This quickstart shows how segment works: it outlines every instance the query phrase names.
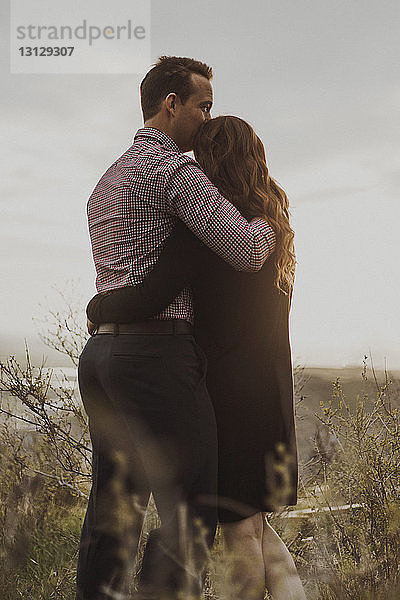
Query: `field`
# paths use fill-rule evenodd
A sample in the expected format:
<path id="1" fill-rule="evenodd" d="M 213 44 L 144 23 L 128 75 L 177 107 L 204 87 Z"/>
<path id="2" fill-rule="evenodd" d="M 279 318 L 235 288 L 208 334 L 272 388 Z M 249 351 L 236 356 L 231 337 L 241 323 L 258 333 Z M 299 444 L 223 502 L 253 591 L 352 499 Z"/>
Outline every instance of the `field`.
<path id="1" fill-rule="evenodd" d="M 398 373 L 373 372 L 367 362 L 357 367 L 341 369 L 296 368 L 297 433 L 300 462 L 300 499 L 295 511 L 271 515 L 272 524 L 289 546 L 294 557 L 310 600 L 379 600 L 399 597 L 400 520 L 400 449 L 398 408 L 400 400 Z M 0 600 L 35 600 L 50 599 L 73 600 L 75 572 L 80 531 L 89 489 L 89 446 L 85 421 L 70 370 L 68 379 L 55 381 L 51 371 L 10 360 L 2 363 L 1 417 L 0 492 L 0 517 L 2 522 Z M 226 600 L 236 597 L 228 582 L 229 564 L 223 550 L 223 541 L 219 533 L 210 561 L 210 573 L 204 595 L 205 600 Z M 143 541 L 158 519 L 153 505 L 149 511 Z M 68 355 L 74 364 L 78 345 L 71 344 Z M 132 565 L 132 586 L 139 565 Z"/>

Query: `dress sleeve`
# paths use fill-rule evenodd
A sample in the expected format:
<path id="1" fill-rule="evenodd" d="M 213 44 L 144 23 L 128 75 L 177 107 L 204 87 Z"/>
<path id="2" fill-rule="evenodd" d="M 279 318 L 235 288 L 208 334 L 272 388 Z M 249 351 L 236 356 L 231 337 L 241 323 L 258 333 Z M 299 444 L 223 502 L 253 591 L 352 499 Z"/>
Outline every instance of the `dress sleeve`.
<path id="1" fill-rule="evenodd" d="M 196 268 L 196 258 L 203 245 L 182 222 L 178 222 L 167 240 L 160 256 L 154 267 L 141 284 L 121 288 L 111 291 L 99 293 L 92 298 L 87 307 L 86 312 L 89 319 L 96 324 L 108 322 L 117 323 L 128 323 L 149 318 L 159 313 L 173 301 L 182 289 L 189 285 Z"/>

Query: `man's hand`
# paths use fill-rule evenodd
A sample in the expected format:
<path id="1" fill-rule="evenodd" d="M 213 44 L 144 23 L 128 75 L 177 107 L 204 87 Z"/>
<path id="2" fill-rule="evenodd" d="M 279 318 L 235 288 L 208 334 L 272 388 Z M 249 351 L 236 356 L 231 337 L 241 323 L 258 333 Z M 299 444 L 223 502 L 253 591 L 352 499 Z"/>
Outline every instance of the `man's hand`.
<path id="1" fill-rule="evenodd" d="M 88 319 L 87 320 L 87 329 L 89 334 L 92 336 L 97 327 L 97 325 L 92 322 Z"/>

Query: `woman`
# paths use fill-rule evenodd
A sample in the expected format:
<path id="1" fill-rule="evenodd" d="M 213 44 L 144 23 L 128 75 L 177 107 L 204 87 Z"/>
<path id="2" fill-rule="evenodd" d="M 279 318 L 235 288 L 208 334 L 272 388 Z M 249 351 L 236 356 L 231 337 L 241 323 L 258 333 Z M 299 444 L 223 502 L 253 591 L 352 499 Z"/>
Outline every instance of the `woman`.
<path id="1" fill-rule="evenodd" d="M 276 232 L 276 251 L 258 273 L 238 273 L 204 245 L 181 222 L 174 228 L 155 267 L 142 284 L 96 295 L 88 305 L 88 318 L 94 323 L 139 321 L 156 315 L 175 298 L 181 289 L 190 284 L 193 290 L 195 318 L 195 337 L 208 358 L 207 386 L 215 408 L 219 441 L 219 517 L 228 550 L 235 556 L 234 577 L 239 589 L 237 598 L 262 600 L 266 587 L 276 600 L 301 599 L 305 597 L 294 563 L 285 545 L 269 524 L 265 513 L 284 505 L 297 503 L 297 460 L 294 422 L 292 373 L 288 321 L 295 266 L 292 230 L 289 223 L 288 202 L 285 193 L 269 175 L 263 145 L 251 127 L 244 121 L 234 116 L 222 116 L 204 123 L 197 134 L 194 150 L 197 160 L 209 178 L 248 220 L 257 217 L 265 217 Z"/>

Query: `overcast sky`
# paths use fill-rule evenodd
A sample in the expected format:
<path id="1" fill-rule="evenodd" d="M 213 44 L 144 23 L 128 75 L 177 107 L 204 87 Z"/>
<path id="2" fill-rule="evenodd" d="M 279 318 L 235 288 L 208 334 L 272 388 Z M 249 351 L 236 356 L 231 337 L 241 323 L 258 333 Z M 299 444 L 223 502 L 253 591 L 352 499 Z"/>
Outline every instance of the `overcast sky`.
<path id="1" fill-rule="evenodd" d="M 291 321 L 291 337 L 295 361 L 308 365 L 341 365 L 360 362 L 371 350 L 378 365 L 387 357 L 389 368 L 400 368 L 399 197 L 400 172 L 399 129 L 400 80 L 399 75 L 399 3 L 366 0 L 254 1 L 152 0 L 151 62 L 161 54 L 185 55 L 204 60 L 214 67 L 214 114 L 235 114 L 249 121 L 265 144 L 270 171 L 288 193 L 296 237 L 298 266 Z M 36 329 L 31 317 L 41 315 L 40 304 L 56 302 L 54 288 L 65 288 L 65 281 L 74 281 L 77 296 L 86 302 L 95 291 L 85 209 L 88 196 L 104 170 L 131 145 L 134 132 L 142 125 L 138 89 L 142 75 L 10 75 L 7 59 L 1 66 L 2 175 L 1 185 L 1 296 L 0 329 L 3 336 L 29 337 Z M 8 3 L 2 0 L 1 39 L 8 41 Z"/>

